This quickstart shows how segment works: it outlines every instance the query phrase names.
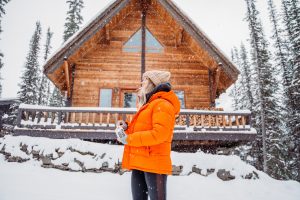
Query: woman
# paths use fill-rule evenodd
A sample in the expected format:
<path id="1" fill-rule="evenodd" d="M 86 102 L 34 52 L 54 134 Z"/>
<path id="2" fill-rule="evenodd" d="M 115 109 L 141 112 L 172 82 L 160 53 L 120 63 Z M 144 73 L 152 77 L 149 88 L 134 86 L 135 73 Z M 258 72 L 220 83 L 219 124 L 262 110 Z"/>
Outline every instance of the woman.
<path id="1" fill-rule="evenodd" d="M 175 116 L 180 112 L 180 103 L 175 93 L 171 90 L 171 86 L 169 82 L 170 76 L 170 72 L 162 71 L 148 71 L 143 74 L 143 79 L 142 86 L 139 90 L 138 95 L 138 111 L 130 123 L 128 124 L 123 121 L 118 121 L 118 127 L 116 130 L 116 134 L 119 141 L 125 144 L 122 163 L 122 168 L 132 170 L 131 183 L 132 195 L 134 200 L 147 200 L 149 195 L 151 200 L 162 200 L 166 199 L 166 189 L 167 175 L 172 173 L 172 167 L 170 155 L 171 151 L 171 143 L 173 135 L 173 131 L 175 122 Z"/>

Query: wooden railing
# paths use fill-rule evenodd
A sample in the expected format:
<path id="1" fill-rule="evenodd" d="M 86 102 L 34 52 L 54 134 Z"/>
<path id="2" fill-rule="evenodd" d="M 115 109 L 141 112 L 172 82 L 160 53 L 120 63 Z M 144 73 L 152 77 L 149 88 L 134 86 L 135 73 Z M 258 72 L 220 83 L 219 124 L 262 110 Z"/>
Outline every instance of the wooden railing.
<path id="1" fill-rule="evenodd" d="M 87 138 L 114 139 L 115 135 L 112 133 L 115 128 L 115 122 L 121 119 L 130 121 L 136 112 L 135 108 L 99 108 L 77 107 L 43 107 L 21 104 L 19 108 L 17 120 L 17 127 L 14 129 L 16 134 L 21 135 L 26 133 L 37 136 L 45 135 L 49 137 L 63 138 L 68 137 Z M 182 109 L 179 115 L 176 119 L 176 125 L 174 131 L 174 140 L 253 140 L 257 132 L 251 126 L 251 111 L 234 111 L 230 112 L 207 110 L 196 110 Z"/>

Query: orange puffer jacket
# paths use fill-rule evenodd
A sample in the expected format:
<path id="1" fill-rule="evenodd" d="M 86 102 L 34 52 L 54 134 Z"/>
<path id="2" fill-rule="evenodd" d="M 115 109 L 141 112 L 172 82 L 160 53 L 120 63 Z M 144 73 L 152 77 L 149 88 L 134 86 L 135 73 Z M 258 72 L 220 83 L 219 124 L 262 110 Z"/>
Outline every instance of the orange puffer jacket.
<path id="1" fill-rule="evenodd" d="M 134 169 L 161 174 L 172 174 L 172 167 L 170 155 L 171 151 L 171 144 L 173 136 L 173 131 L 175 123 L 175 116 L 180 112 L 180 103 L 176 95 L 173 91 L 165 92 L 163 90 L 152 95 L 150 99 L 136 114 L 129 125 L 126 131 L 128 135 L 127 140 L 127 145 L 125 145 L 123 154 L 122 167 L 125 169 Z"/>

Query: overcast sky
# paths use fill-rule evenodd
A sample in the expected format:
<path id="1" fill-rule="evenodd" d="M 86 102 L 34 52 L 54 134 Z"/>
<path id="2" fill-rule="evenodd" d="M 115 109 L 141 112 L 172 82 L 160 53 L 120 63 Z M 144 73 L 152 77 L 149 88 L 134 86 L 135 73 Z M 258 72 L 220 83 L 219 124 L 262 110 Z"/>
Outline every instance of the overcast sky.
<path id="1" fill-rule="evenodd" d="M 67 7 L 66 0 L 13 0 L 5 6 L 6 12 L 2 20 L 2 27 L 3 31 L 0 37 L 0 49 L 4 54 L 4 68 L 1 70 L 3 90 L 2 97 L 16 97 L 21 74 L 29 48 L 29 43 L 34 31 L 36 20 L 41 22 L 43 34 L 42 45 L 45 43 L 45 36 L 48 26 L 54 33 L 52 44 L 52 52 L 61 46 L 62 42 L 65 18 L 66 18 Z M 245 0 L 173 0 L 180 8 L 184 12 L 197 24 L 200 29 L 204 31 L 213 42 L 229 57 L 232 46 L 239 46 L 242 41 L 246 44 L 249 37 L 247 22 L 243 20 L 246 16 Z M 84 0 L 84 7 L 82 14 L 86 23 L 113 0 Z M 266 34 L 270 36 L 270 32 L 267 8 L 267 0 L 258 0 L 258 8 L 261 14 L 260 16 L 265 27 Z M 274 0 L 278 10 L 280 7 L 280 0 Z"/>

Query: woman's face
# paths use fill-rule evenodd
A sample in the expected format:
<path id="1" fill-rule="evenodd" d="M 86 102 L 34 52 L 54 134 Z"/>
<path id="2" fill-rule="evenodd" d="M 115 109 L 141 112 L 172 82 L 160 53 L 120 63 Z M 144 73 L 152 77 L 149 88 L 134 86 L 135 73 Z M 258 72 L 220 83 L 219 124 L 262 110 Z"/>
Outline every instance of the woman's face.
<path id="1" fill-rule="evenodd" d="M 143 79 L 142 83 L 142 87 L 144 87 L 144 88 L 148 85 L 149 81 L 149 77 L 148 79 L 147 77 Z"/>

